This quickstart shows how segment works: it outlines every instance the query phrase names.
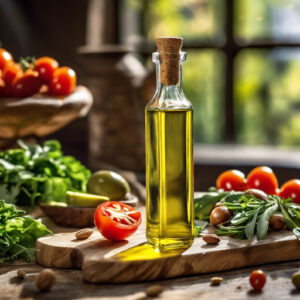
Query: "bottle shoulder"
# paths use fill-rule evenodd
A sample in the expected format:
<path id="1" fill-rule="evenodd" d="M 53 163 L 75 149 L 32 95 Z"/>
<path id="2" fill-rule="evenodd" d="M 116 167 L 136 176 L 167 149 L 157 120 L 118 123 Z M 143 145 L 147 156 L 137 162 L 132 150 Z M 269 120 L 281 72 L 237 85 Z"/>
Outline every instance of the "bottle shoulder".
<path id="1" fill-rule="evenodd" d="M 165 93 L 161 93 L 157 91 L 154 96 L 146 106 L 145 110 L 159 110 L 174 109 L 193 110 L 193 108 L 191 103 L 185 96 L 183 92 L 179 92 L 175 94 L 167 95 Z"/>

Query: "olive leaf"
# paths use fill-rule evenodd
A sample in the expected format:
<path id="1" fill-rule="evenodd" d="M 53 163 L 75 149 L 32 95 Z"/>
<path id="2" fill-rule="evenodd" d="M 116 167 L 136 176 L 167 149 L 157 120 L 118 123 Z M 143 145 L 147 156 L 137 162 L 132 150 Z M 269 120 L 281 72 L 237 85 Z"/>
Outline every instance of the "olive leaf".
<path id="1" fill-rule="evenodd" d="M 275 213 L 278 209 L 278 204 L 276 200 L 273 205 L 265 210 L 263 214 L 260 217 L 257 224 L 257 239 L 259 240 L 263 239 L 266 235 L 268 231 L 269 225 L 269 221 L 270 219 Z"/>
<path id="2" fill-rule="evenodd" d="M 258 208 L 255 212 L 251 221 L 247 223 L 246 227 L 245 228 L 245 234 L 247 238 L 247 239 L 251 239 L 253 237 L 256 223 L 257 217 L 260 210 L 260 208 Z"/>

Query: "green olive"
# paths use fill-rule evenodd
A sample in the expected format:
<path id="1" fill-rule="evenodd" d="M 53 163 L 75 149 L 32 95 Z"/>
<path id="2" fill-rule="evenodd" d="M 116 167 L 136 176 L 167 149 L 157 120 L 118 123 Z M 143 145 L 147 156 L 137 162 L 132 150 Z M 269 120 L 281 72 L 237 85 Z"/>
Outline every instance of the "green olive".
<path id="1" fill-rule="evenodd" d="M 300 289 L 300 272 L 297 272 L 293 274 L 292 277 L 292 281 L 294 285 L 296 288 L 296 289 Z"/>
<path id="2" fill-rule="evenodd" d="M 87 192 L 93 194 L 109 197 L 110 200 L 115 201 L 125 199 L 125 195 L 130 192 L 130 188 L 128 182 L 119 174 L 115 172 L 106 170 L 101 170 L 91 175 L 88 181 L 87 186 Z"/>

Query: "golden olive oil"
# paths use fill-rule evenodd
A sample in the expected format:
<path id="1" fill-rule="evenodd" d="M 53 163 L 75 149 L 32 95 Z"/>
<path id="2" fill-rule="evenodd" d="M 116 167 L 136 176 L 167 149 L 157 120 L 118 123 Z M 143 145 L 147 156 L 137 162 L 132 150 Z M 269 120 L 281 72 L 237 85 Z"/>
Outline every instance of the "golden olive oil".
<path id="1" fill-rule="evenodd" d="M 146 125 L 146 183 L 147 193 L 146 206 L 147 226 L 146 233 L 148 241 L 153 245 L 157 247 L 170 248 L 182 248 L 190 246 L 193 242 L 194 222 L 193 193 L 193 132 L 192 128 L 193 120 L 193 112 L 191 108 L 175 109 L 166 109 L 146 107 L 145 115 Z"/>

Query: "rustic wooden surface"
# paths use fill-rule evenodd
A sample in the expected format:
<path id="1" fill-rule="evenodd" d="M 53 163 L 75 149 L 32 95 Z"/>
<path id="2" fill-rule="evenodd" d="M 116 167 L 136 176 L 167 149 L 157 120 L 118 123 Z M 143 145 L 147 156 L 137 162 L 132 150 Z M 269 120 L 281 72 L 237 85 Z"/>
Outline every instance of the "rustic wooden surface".
<path id="1" fill-rule="evenodd" d="M 228 270 L 248 266 L 253 266 L 258 264 L 282 261 L 294 259 L 300 259 L 300 244 L 290 231 L 285 231 L 270 233 L 263 241 L 242 241 L 228 237 L 222 237 L 219 245 L 208 245 L 200 238 L 195 239 L 194 243 L 190 248 L 183 252 L 176 251 L 159 254 L 146 244 L 145 231 L 145 222 L 143 221 L 137 232 L 126 241 L 112 242 L 102 238 L 96 229 L 93 234 L 88 240 L 75 240 L 74 233 L 62 233 L 40 238 L 36 245 L 36 261 L 44 266 L 62 268 L 81 268 L 84 280 L 96 283 L 122 283 L 161 279 L 212 272 Z M 145 219 L 143 210 L 143 220 Z"/>
<path id="2" fill-rule="evenodd" d="M 120 284 L 116 285 L 106 284 L 91 284 L 83 281 L 81 272 L 80 270 L 60 269 L 53 269 L 57 277 L 57 283 L 50 292 L 46 293 L 39 292 L 34 285 L 34 277 L 44 268 L 34 263 L 29 264 L 21 261 L 12 264 L 8 264 L 0 266 L 0 299 L 47 299 L 51 300 L 66 299 L 75 299 L 140 300 L 146 300 L 145 291 L 146 287 L 155 283 L 163 286 L 164 290 L 158 299 L 187 300 L 195 299 L 206 300 L 214 300 L 218 299 L 227 300 L 257 299 L 268 300 L 272 299 L 276 300 L 295 299 L 300 299 L 300 291 L 295 289 L 291 282 L 291 278 L 292 274 L 300 269 L 300 261 L 294 261 L 286 263 L 279 263 L 260 266 L 267 274 L 267 282 L 262 292 L 257 293 L 252 290 L 248 281 L 248 276 L 254 268 L 246 268 L 237 270 L 206 275 L 194 276 L 165 280 L 157 282 L 153 282 L 134 284 Z M 210 278 L 213 276 L 221 276 L 224 280 L 220 287 L 210 287 Z M 27 272 L 27 276 L 24 281 L 20 280 L 15 276 L 18 269 L 23 269 Z"/>
<path id="3" fill-rule="evenodd" d="M 0 101 L 0 138 L 5 139 L 14 139 L 27 136 L 33 136 L 42 137 L 54 132 L 63 127 L 75 119 L 86 115 L 92 106 L 93 101 L 93 97 L 89 90 L 82 86 L 78 86 L 73 93 L 65 97 L 52 97 L 45 95 L 37 94 L 31 97 L 20 99 L 7 98 Z"/>

